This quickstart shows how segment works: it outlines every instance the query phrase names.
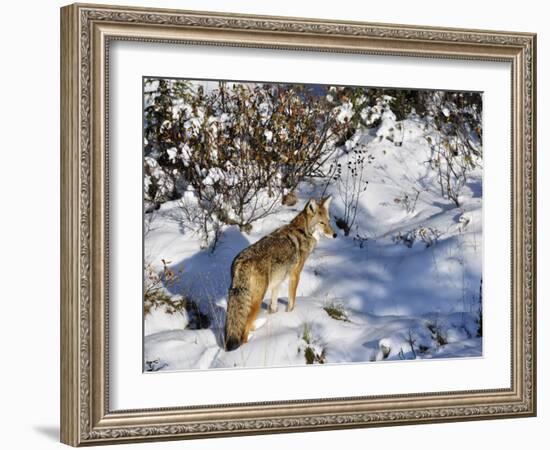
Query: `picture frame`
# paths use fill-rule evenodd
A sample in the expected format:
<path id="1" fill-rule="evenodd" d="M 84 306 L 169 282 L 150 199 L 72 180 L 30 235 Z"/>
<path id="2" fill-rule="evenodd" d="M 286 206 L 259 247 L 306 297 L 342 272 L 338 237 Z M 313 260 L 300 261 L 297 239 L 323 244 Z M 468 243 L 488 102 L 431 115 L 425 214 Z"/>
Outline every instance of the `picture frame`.
<path id="1" fill-rule="evenodd" d="M 378 24 L 236 14 L 76 4 L 61 8 L 61 441 L 73 446 L 321 430 L 534 416 L 536 410 L 536 34 L 526 33 Z M 111 376 L 109 287 L 113 280 L 109 265 L 111 255 L 109 186 L 116 175 L 110 165 L 109 134 L 113 132 L 109 109 L 111 46 L 116 41 L 152 43 L 163 45 L 196 45 L 248 49 L 273 49 L 326 54 L 379 55 L 395 58 L 408 57 L 423 60 L 464 61 L 471 65 L 484 61 L 504 62 L 510 65 L 511 130 L 510 217 L 511 275 L 510 293 L 510 385 L 504 388 L 419 392 L 304 399 L 266 400 L 220 404 L 186 405 L 132 409 L 113 409 L 109 403 L 112 396 Z"/>

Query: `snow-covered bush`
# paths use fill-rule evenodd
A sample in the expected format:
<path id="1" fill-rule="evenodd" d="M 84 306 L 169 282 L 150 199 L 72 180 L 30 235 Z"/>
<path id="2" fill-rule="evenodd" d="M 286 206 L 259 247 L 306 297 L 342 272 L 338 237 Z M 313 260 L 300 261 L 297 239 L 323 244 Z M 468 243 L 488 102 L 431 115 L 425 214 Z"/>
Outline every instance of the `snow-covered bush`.
<path id="1" fill-rule="evenodd" d="M 144 191 L 145 211 L 150 212 L 158 208 L 161 204 L 174 197 L 175 184 L 173 179 L 159 164 L 153 157 L 145 157 L 144 162 Z"/>
<path id="2" fill-rule="evenodd" d="M 374 97 L 374 104 L 365 106 L 360 113 L 363 123 L 367 127 L 372 127 L 377 128 L 376 131 L 377 140 L 380 142 L 386 139 L 398 146 L 402 144 L 404 131 L 402 123 L 397 121 L 397 117 L 393 110 L 392 106 L 395 101 L 395 97 L 385 94 Z"/>
<path id="3" fill-rule="evenodd" d="M 178 198 L 177 185 L 178 173 L 174 158 L 176 142 L 181 138 L 180 128 L 174 122 L 179 111 L 183 106 L 185 101 L 191 99 L 193 95 L 188 82 L 180 80 L 146 79 L 144 83 L 144 127 L 143 131 L 144 141 L 144 191 L 145 211 L 149 212 L 157 208 L 163 203 Z"/>
<path id="4" fill-rule="evenodd" d="M 332 300 L 324 302 L 326 303 L 323 306 L 324 311 L 332 318 L 336 320 L 344 321 L 349 322 L 348 313 L 343 302 L 339 302 Z"/>
<path id="5" fill-rule="evenodd" d="M 299 184 L 306 180 L 325 178 L 333 191 L 339 193 L 344 204 L 344 211 L 337 220 L 347 236 L 355 222 L 359 198 L 366 185 L 363 173 L 365 146 L 358 142 L 366 130 L 380 142 L 386 139 L 400 146 L 404 135 L 404 119 L 414 117 L 421 122 L 432 151 L 428 164 L 436 172 L 442 196 L 460 206 L 460 196 L 472 170 L 481 165 L 481 95 L 477 93 L 459 93 L 351 87 L 215 82 L 201 83 L 189 81 L 151 78 L 144 81 L 144 139 L 145 149 L 144 172 L 146 212 L 155 210 L 165 201 L 179 199 L 187 227 L 200 234 L 205 245 L 216 244 L 224 225 L 237 225 L 243 232 L 249 232 L 255 222 L 277 211 L 281 204 L 294 205 L 298 200 L 296 194 Z"/>
<path id="6" fill-rule="evenodd" d="M 221 236 L 223 223 L 219 219 L 210 204 L 200 203 L 198 198 L 195 194 L 192 186 L 188 186 L 188 188 L 177 202 L 178 208 L 171 212 L 170 217 L 179 224 L 180 229 L 194 233 L 198 236 L 201 241 L 201 248 L 205 248 L 209 247 L 211 252 L 214 252 Z"/>
<path id="7" fill-rule="evenodd" d="M 203 86 L 175 80 L 150 80 L 145 83 L 145 180 L 146 200 L 155 205 L 177 196 L 183 196 L 181 203 L 185 216 L 196 218 L 189 221 L 188 226 L 194 226 L 208 243 L 215 238 L 221 224 L 238 225 L 242 231 L 249 232 L 254 222 L 276 211 L 281 203 L 292 204 L 296 202 L 294 192 L 298 185 L 307 178 L 325 176 L 325 163 L 335 152 L 338 142 L 353 126 L 355 111 L 352 103 L 346 99 L 329 101 L 326 97 L 312 92 L 311 88 L 297 85 L 233 83 L 218 82 L 213 90 L 206 92 Z M 203 214 L 197 214 L 198 207 Z"/>
<path id="8" fill-rule="evenodd" d="M 299 342 L 298 352 L 303 352 L 306 364 L 324 364 L 326 361 L 326 348 L 313 333 L 311 324 L 306 323 L 304 324 L 300 344 Z"/>
<path id="9" fill-rule="evenodd" d="M 430 164 L 433 169 L 437 171 L 438 179 L 442 197 L 452 200 L 456 206 L 460 207 L 460 196 L 471 172 L 477 167 L 481 167 L 482 155 L 482 139 L 481 122 L 482 118 L 481 95 L 477 93 L 456 93 L 440 91 L 424 93 L 426 112 L 425 119 L 428 126 L 426 138 L 431 147 L 432 153 Z"/>

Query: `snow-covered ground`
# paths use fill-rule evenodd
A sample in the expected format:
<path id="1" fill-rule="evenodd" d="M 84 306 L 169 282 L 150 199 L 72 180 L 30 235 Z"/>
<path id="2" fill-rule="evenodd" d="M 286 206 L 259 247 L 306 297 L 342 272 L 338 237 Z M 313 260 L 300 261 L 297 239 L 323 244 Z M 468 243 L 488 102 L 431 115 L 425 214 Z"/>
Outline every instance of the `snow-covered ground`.
<path id="1" fill-rule="evenodd" d="M 482 274 L 482 174 L 480 168 L 473 171 L 462 193 L 460 208 L 442 198 L 435 171 L 426 165 L 431 153 L 420 120 L 403 120 L 402 145 L 396 145 L 379 132 L 364 130 L 354 138 L 366 147 L 375 159 L 363 169 L 369 186 L 360 199 L 356 223 L 348 237 L 332 223 L 339 234 L 338 239 L 322 239 L 306 263 L 299 284 L 295 311 L 286 312 L 286 281 L 280 291 L 279 312 L 268 315 L 266 297 L 251 340 L 233 352 L 224 352 L 222 342 L 231 261 L 241 250 L 290 220 L 302 209 L 309 197 L 319 197 L 322 187 L 303 183 L 298 192 L 299 202 L 255 223 L 250 234 L 241 233 L 237 227 L 227 227 L 214 252 L 200 248 L 200 240 L 177 223 L 178 205 L 176 201 L 164 203 L 158 211 L 148 215 L 145 238 L 145 262 L 160 271 L 163 258 L 179 278 L 167 288 L 170 293 L 191 299 L 210 320 L 209 328 L 195 329 L 185 310 L 168 313 L 162 308 L 155 308 L 145 316 L 144 365 L 147 370 L 173 370 L 233 367 L 267 367 L 324 363 L 361 362 L 423 358 L 476 357 L 483 355 L 480 333 L 480 286 Z M 337 190 L 330 192 L 333 196 L 331 216 L 341 216 L 344 202 Z"/>

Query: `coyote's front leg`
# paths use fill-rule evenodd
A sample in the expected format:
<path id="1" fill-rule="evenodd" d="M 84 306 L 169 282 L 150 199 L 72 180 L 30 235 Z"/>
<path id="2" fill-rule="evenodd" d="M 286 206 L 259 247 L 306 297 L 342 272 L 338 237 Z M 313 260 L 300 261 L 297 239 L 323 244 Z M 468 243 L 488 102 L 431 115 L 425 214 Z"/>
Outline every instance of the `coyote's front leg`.
<path id="1" fill-rule="evenodd" d="M 291 271 L 289 278 L 289 285 L 288 302 L 286 311 L 289 312 L 293 310 L 295 306 L 296 294 L 301 272 L 305 263 L 305 259 L 299 262 Z"/>

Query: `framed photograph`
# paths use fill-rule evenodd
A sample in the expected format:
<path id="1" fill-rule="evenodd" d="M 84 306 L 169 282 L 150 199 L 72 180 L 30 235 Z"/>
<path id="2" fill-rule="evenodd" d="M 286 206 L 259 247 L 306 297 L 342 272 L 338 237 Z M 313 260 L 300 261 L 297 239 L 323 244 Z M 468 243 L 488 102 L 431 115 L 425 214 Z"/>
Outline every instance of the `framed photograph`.
<path id="1" fill-rule="evenodd" d="M 532 416 L 536 414 L 536 277 L 535 144 L 536 35 L 528 33 L 456 29 L 76 4 L 61 8 L 61 160 L 62 166 L 61 441 L 74 446 L 83 445 Z"/>

